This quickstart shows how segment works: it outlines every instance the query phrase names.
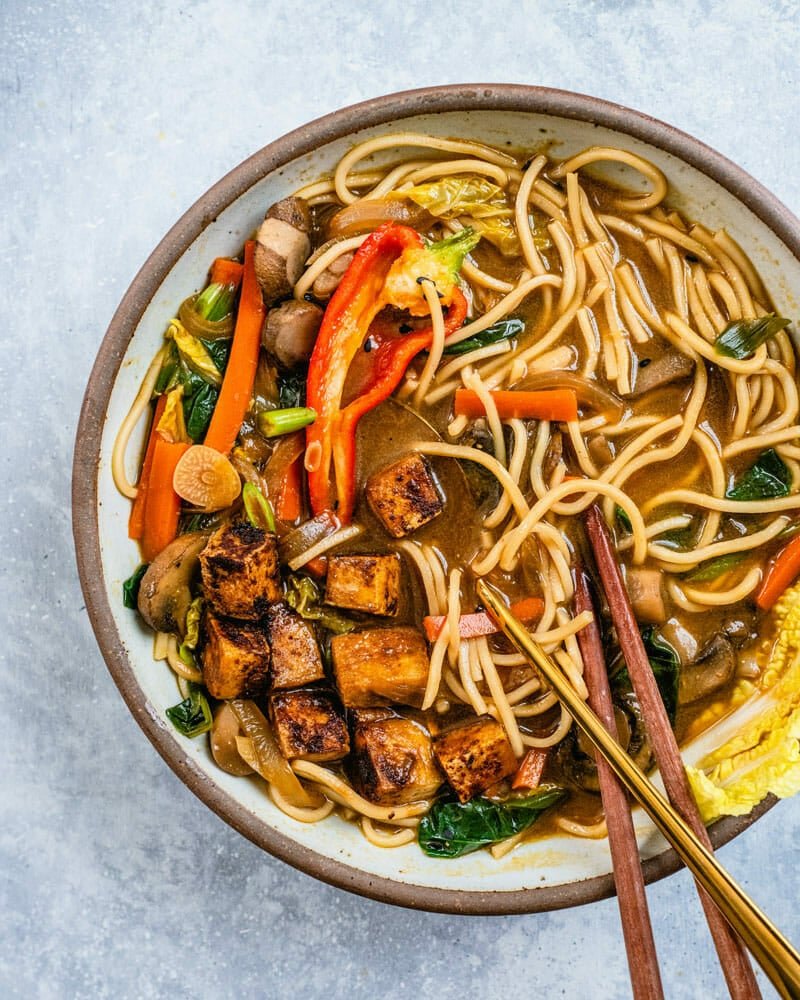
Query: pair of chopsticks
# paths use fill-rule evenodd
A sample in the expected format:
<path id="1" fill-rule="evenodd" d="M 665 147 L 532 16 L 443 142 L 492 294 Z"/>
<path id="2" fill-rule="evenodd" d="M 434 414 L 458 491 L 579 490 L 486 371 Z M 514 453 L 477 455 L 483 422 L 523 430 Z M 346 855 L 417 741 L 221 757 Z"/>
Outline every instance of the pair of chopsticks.
<path id="1" fill-rule="evenodd" d="M 688 784 L 678 746 L 664 708 L 628 597 L 606 524 L 598 507 L 589 508 L 585 516 L 586 530 L 625 662 L 644 718 L 659 769 L 672 806 L 619 746 L 599 630 L 594 623 L 578 633 L 589 697 L 589 706 L 579 697 L 558 666 L 531 637 L 524 625 L 509 612 L 499 592 L 482 580 L 478 584 L 479 596 L 506 636 L 535 665 L 598 751 L 597 764 L 634 997 L 658 1000 L 663 994 L 633 825 L 623 786 L 637 799 L 695 877 L 701 901 L 731 996 L 738 1000 L 761 997 L 745 948 L 746 944 L 782 997 L 800 998 L 800 956 L 715 859 L 709 839 Z M 576 579 L 575 610 L 594 610 L 587 575 L 579 569 Z"/>

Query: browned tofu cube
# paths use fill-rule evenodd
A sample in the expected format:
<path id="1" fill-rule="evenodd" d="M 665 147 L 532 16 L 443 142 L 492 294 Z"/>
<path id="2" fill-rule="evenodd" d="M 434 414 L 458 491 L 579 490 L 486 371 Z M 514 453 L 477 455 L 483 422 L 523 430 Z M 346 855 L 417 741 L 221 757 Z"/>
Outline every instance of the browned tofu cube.
<path id="1" fill-rule="evenodd" d="M 300 758 L 315 762 L 322 762 L 338 760 L 346 756 L 350 748 L 350 741 L 343 713 L 330 693 L 323 690 L 294 690 L 271 695 L 269 703 L 269 712 L 275 736 L 282 754 L 288 759 Z"/>
<path id="2" fill-rule="evenodd" d="M 410 627 L 371 629 L 333 637 L 331 641 L 331 653 L 336 682 L 343 704 L 348 708 L 366 708 L 396 703 L 420 707 L 427 683 L 429 660 L 426 643 L 420 632 Z"/>
<path id="3" fill-rule="evenodd" d="M 218 614 L 246 620 L 258 620 L 264 616 L 270 603 L 281 599 L 282 593 L 278 565 L 278 553 L 275 535 L 244 522 L 224 525 L 212 535 L 200 558 L 203 588 L 206 598 Z"/>
<path id="4" fill-rule="evenodd" d="M 401 562 L 398 554 L 375 555 L 332 556 L 328 561 L 325 599 L 327 603 L 343 608 L 360 611 L 382 616 L 394 616 L 399 608 Z"/>
<path id="5" fill-rule="evenodd" d="M 271 688 L 275 690 L 298 687 L 324 679 L 324 669 L 317 641 L 310 625 L 284 603 L 271 604 L 267 612 L 267 625 L 271 650 Z"/>
<path id="6" fill-rule="evenodd" d="M 404 537 L 437 517 L 443 511 L 443 502 L 428 460 L 418 454 L 411 454 L 394 463 L 387 468 L 372 475 L 366 483 L 366 496 L 373 513 L 382 523 L 388 533 L 396 538 Z"/>
<path id="7" fill-rule="evenodd" d="M 395 717 L 358 724 L 354 732 L 351 774 L 355 788 L 363 796 L 374 803 L 384 805 L 397 805 L 412 801 L 430 798 L 442 784 L 443 778 L 434 759 L 430 737 L 419 724 L 407 719 Z"/>
<path id="8" fill-rule="evenodd" d="M 221 700 L 244 697 L 254 697 L 266 689 L 269 680 L 270 648 L 265 632 L 258 626 L 219 617 L 209 610 L 203 618 L 205 640 L 202 652 L 203 678 L 210 695 Z"/>
<path id="9" fill-rule="evenodd" d="M 517 770 L 517 761 L 509 741 L 500 723 L 487 714 L 447 730 L 433 740 L 434 753 L 449 782 L 461 802 L 465 802 Z"/>

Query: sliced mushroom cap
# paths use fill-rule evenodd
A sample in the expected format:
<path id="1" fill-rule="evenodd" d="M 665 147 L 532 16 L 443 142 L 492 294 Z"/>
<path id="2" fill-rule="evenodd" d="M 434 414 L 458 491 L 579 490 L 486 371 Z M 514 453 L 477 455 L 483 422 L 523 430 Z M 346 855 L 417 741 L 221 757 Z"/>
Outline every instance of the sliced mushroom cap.
<path id="1" fill-rule="evenodd" d="M 721 689 L 729 683 L 733 676 L 736 668 L 736 654 L 733 645 L 725 635 L 718 632 L 706 645 L 695 660 L 683 668 L 680 673 L 678 700 L 680 705 L 690 704 L 710 695 Z"/>
<path id="2" fill-rule="evenodd" d="M 262 337 L 263 346 L 284 367 L 291 368 L 308 361 L 312 353 L 323 317 L 323 309 L 312 303 L 292 299 L 271 310 L 268 314 Z"/>
<path id="3" fill-rule="evenodd" d="M 212 728 L 210 734 L 210 746 L 213 758 L 219 767 L 228 773 L 238 776 L 244 776 L 253 773 L 253 769 L 245 762 L 238 752 L 236 739 L 241 733 L 239 721 L 228 702 L 224 702 L 215 710 Z"/>
<path id="4" fill-rule="evenodd" d="M 302 273 L 311 248 L 309 236 L 311 221 L 307 202 L 293 196 L 271 206 L 257 233 L 254 257 L 255 272 L 260 285 L 266 307 L 270 305 L 289 294 Z"/>
<path id="5" fill-rule="evenodd" d="M 199 556 L 208 539 L 208 534 L 204 532 L 192 532 L 180 536 L 164 548 L 149 566 L 141 582 L 138 600 L 138 610 L 146 622 L 156 631 L 182 634 L 185 627 L 186 614 L 192 599 L 191 582 L 199 570 Z"/>
<path id="6" fill-rule="evenodd" d="M 662 590 L 662 571 L 654 568 L 640 567 L 632 567 L 627 569 L 625 583 L 635 615 L 638 621 L 654 624 L 662 624 L 667 618 Z"/>
<path id="7" fill-rule="evenodd" d="M 312 294 L 318 301 L 327 301 L 339 285 L 343 275 L 353 260 L 354 252 L 343 254 L 334 260 L 315 280 L 312 287 Z"/>
<path id="8" fill-rule="evenodd" d="M 634 398 L 652 390 L 689 378 L 694 373 L 695 363 L 691 358 L 677 350 L 669 349 L 653 359 L 642 359 L 639 364 L 634 385 L 628 396 Z"/>

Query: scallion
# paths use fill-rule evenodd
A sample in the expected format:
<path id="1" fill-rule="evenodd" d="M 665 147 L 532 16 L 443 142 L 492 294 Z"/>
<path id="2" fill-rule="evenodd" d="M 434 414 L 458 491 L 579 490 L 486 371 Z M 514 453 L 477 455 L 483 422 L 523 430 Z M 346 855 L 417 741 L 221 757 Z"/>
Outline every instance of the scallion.
<path id="1" fill-rule="evenodd" d="M 773 315 L 762 316 L 762 317 L 732 321 L 717 337 L 714 344 L 716 353 L 728 357 L 742 360 L 751 356 L 759 346 L 789 325 L 790 319 Z"/>
<path id="2" fill-rule="evenodd" d="M 246 483 L 243 488 L 242 493 L 244 508 L 251 525 L 274 533 L 276 529 L 276 522 L 274 512 L 271 504 L 258 487 L 251 483 Z"/>
<path id="3" fill-rule="evenodd" d="M 311 424 L 316 420 L 317 414 L 315 410 L 309 407 L 293 407 L 284 409 L 271 410 L 260 413 L 257 418 L 257 425 L 260 432 L 264 437 L 271 438 L 294 432 Z"/>

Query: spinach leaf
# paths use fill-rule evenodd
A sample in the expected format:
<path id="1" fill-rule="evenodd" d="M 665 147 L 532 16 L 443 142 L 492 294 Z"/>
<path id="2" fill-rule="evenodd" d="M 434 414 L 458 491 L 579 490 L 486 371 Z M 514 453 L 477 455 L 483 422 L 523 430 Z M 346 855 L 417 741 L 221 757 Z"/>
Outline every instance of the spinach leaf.
<path id="1" fill-rule="evenodd" d="M 682 576 L 685 581 L 694 583 L 711 581 L 736 566 L 746 557 L 746 553 L 731 553 L 704 562 Z"/>
<path id="2" fill-rule="evenodd" d="M 627 533 L 632 533 L 632 525 L 629 517 L 625 510 L 620 505 L 615 505 L 615 513 L 616 519 Z"/>
<path id="3" fill-rule="evenodd" d="M 123 603 L 126 608 L 133 609 L 137 609 L 138 595 L 141 581 L 147 569 L 149 564 L 141 564 L 129 578 L 124 581 L 122 585 Z"/>
<path id="4" fill-rule="evenodd" d="M 512 836 L 530 827 L 544 811 L 562 800 L 567 795 L 564 790 L 555 786 L 546 786 L 523 798 L 513 798 L 503 802 L 496 802 L 484 797 L 477 797 L 465 803 L 448 797 L 437 800 L 420 823 L 418 837 L 421 848 L 429 857 L 456 858 Z"/>
<path id="5" fill-rule="evenodd" d="M 214 340 L 207 340 L 201 338 L 201 342 L 211 357 L 215 365 L 221 374 L 225 372 L 232 344 L 232 340 L 227 338 L 221 338 Z"/>
<path id="6" fill-rule="evenodd" d="M 461 355 L 477 349 L 483 347 L 518 336 L 524 332 L 525 326 L 524 322 L 518 318 L 513 317 L 501 320 L 484 330 L 462 341 L 445 347 L 443 351 L 444 355 Z"/>
<path id="7" fill-rule="evenodd" d="M 166 709 L 166 714 L 177 731 L 183 735 L 192 738 L 210 730 L 212 725 L 212 715 L 207 699 L 199 686 L 192 684 L 189 697 L 176 705 Z"/>
<path id="8" fill-rule="evenodd" d="M 726 498 L 742 501 L 749 501 L 788 496 L 791 484 L 791 475 L 788 468 L 774 449 L 768 449 L 761 453 L 754 464 L 741 476 L 734 486 L 726 491 Z"/>
<path id="9" fill-rule="evenodd" d="M 789 325 L 791 320 L 773 315 L 769 315 L 753 319 L 742 319 L 731 322 L 726 327 L 716 338 L 714 346 L 716 353 L 728 357 L 739 359 L 745 359 L 751 356 L 759 346 Z"/>
<path id="10" fill-rule="evenodd" d="M 183 400 L 185 421 L 187 433 L 194 442 L 200 442 L 204 437 L 214 411 L 219 394 L 213 386 L 199 380 L 203 384 L 191 395 L 185 395 Z"/>
<path id="11" fill-rule="evenodd" d="M 162 365 L 154 387 L 154 393 L 159 396 L 175 386 L 178 380 L 180 367 L 178 351 L 173 341 L 170 341 L 168 350 Z"/>
<path id="12" fill-rule="evenodd" d="M 650 626 L 641 631 L 642 640 L 663 702 L 671 724 L 674 725 L 678 701 L 678 690 L 680 663 L 677 652 L 662 638 L 656 635 L 654 627 Z M 634 690 L 627 667 L 623 666 L 612 678 L 612 687 L 615 693 L 620 694 Z"/>
<path id="13" fill-rule="evenodd" d="M 304 407 L 306 402 L 306 386 L 307 372 L 303 369 L 295 369 L 280 372 L 278 376 L 279 408 Z"/>

